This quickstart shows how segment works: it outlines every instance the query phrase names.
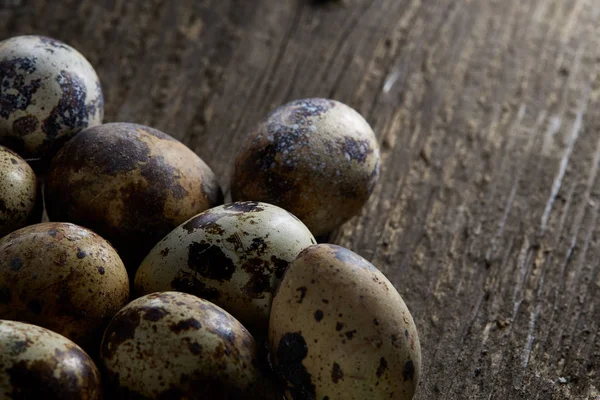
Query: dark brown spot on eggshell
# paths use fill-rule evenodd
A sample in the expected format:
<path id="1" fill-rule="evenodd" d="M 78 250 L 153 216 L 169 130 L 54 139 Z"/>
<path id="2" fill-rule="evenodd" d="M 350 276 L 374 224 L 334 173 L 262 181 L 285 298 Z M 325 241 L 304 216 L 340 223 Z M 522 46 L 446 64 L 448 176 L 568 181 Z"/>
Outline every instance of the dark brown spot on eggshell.
<path id="1" fill-rule="evenodd" d="M 203 241 L 199 243 L 195 242 L 189 245 L 187 263 L 190 269 L 194 270 L 202 276 L 209 279 L 221 282 L 230 280 L 236 268 L 232 260 L 227 257 L 219 247 Z"/>
<path id="2" fill-rule="evenodd" d="M 117 314 L 106 331 L 105 336 L 108 340 L 103 341 L 101 352 L 103 358 L 112 358 L 113 352 L 117 350 L 122 343 L 135 337 L 135 332 L 141 321 L 141 314 L 138 310 L 131 308 L 125 308 Z"/>
<path id="3" fill-rule="evenodd" d="M 0 72 L 2 88 L 0 91 L 0 118 L 8 119 L 12 113 L 18 110 L 25 110 L 31 103 L 33 95 L 41 88 L 41 79 L 36 79 L 26 82 L 26 77 L 36 71 L 36 62 L 35 58 L 27 57 L 23 57 L 0 61 Z"/>
<path id="4" fill-rule="evenodd" d="M 285 379 L 286 386 L 286 390 L 290 393 L 293 400 L 315 399 L 316 395 L 316 389 L 306 368 L 302 363 L 308 354 L 308 347 L 301 333 L 297 332 L 283 334 L 278 345 L 276 353 L 277 361 L 276 372 Z"/>
<path id="5" fill-rule="evenodd" d="M 342 139 L 336 140 L 337 144 L 345 156 L 350 159 L 363 164 L 366 160 L 368 155 L 373 153 L 373 149 L 371 147 L 369 141 L 365 140 L 357 140 L 351 137 L 347 136 Z"/>
<path id="6" fill-rule="evenodd" d="M 262 256 L 267 250 L 267 244 L 266 244 L 264 239 L 259 237 L 257 238 L 253 238 L 250 246 L 248 250 L 250 252 L 254 253 L 258 256 Z"/>
<path id="7" fill-rule="evenodd" d="M 182 187 L 179 182 L 182 177 L 181 173 L 175 168 L 167 162 L 163 156 L 155 156 L 149 157 L 148 161 L 141 166 L 140 169 L 142 175 L 148 182 L 152 182 L 160 188 L 167 188 L 167 190 L 158 190 L 154 195 L 157 199 L 161 198 L 160 204 L 165 204 L 168 189 L 176 200 L 180 200 L 186 197 L 190 193 Z"/>
<path id="8" fill-rule="evenodd" d="M 323 311 L 319 310 L 316 310 L 314 314 L 314 317 L 315 321 L 320 322 L 322 320 L 324 316 Z"/>
<path id="9" fill-rule="evenodd" d="M 276 278 L 281 279 L 289 265 L 289 262 L 285 260 L 279 258 L 274 255 L 272 256 L 271 257 L 271 261 L 274 266 L 275 274 Z"/>
<path id="10" fill-rule="evenodd" d="M 335 362 L 334 362 L 332 367 L 331 376 L 333 383 L 338 383 L 338 381 L 344 378 L 344 374 L 339 364 Z"/>
<path id="11" fill-rule="evenodd" d="M 356 330 L 353 330 L 345 332 L 345 335 L 348 340 L 354 339 L 353 338 L 357 331 Z"/>
<path id="12" fill-rule="evenodd" d="M 207 300 L 217 300 L 220 296 L 218 289 L 209 287 L 202 281 L 198 279 L 192 274 L 187 273 L 184 271 L 179 271 L 176 277 L 172 281 L 170 286 L 175 290 L 192 294 Z"/>
<path id="13" fill-rule="evenodd" d="M 23 262 L 21 258 L 17 257 L 14 258 L 10 260 L 10 269 L 15 272 L 16 272 L 20 271 L 23 266 Z"/>
<path id="14" fill-rule="evenodd" d="M 154 307 L 144 307 L 140 308 L 140 311 L 144 312 L 144 314 L 143 319 L 149 321 L 155 322 L 159 321 L 167 315 L 169 313 L 163 307 L 159 307 L 158 306 Z"/>
<path id="15" fill-rule="evenodd" d="M 25 116 L 18 119 L 16 119 L 13 123 L 12 129 L 14 134 L 20 137 L 23 137 L 33 132 L 38 128 L 39 122 L 36 117 L 32 116 Z"/>
<path id="16" fill-rule="evenodd" d="M 180 321 L 176 324 L 170 326 L 170 328 L 173 332 L 178 333 L 183 332 L 181 331 L 192 330 L 190 329 L 196 330 L 200 329 L 202 326 L 200 322 L 197 319 L 193 318 L 189 318 L 184 320 Z"/>
<path id="17" fill-rule="evenodd" d="M 31 345 L 33 342 L 31 339 L 27 338 L 25 340 L 21 340 L 15 341 L 13 345 L 11 351 L 12 349 L 11 354 L 16 356 L 17 355 L 21 354 L 27 350 Z"/>
<path id="18" fill-rule="evenodd" d="M 42 129 L 49 139 L 56 139 L 60 133 L 67 129 L 76 132 L 86 128 L 89 124 L 90 115 L 88 107 L 86 103 L 87 97 L 87 90 L 83 79 L 79 76 L 69 71 L 63 70 L 54 78 L 60 87 L 62 93 L 58 103 L 51 111 L 49 115 L 43 122 Z M 59 142 L 58 141 L 48 145 L 58 146 Z M 67 139 L 67 135 L 60 141 L 64 143 Z"/>
<path id="19" fill-rule="evenodd" d="M 297 301 L 297 303 L 301 304 L 306 296 L 307 288 L 304 286 L 297 288 L 296 291 L 299 292 L 299 297 Z"/>
<path id="20" fill-rule="evenodd" d="M 201 354 L 202 350 L 202 346 L 199 344 L 195 342 L 192 342 L 188 343 L 188 348 L 192 354 L 197 355 Z"/>
<path id="21" fill-rule="evenodd" d="M 402 373 L 404 381 L 411 380 L 411 382 L 414 378 L 415 371 L 414 364 L 411 359 L 405 363 Z"/>
<path id="22" fill-rule="evenodd" d="M 376 375 L 379 379 L 384 374 L 387 368 L 387 362 L 384 357 L 380 357 L 380 362 L 376 372 Z"/>
<path id="23" fill-rule="evenodd" d="M 243 263 L 241 268 L 250 275 L 250 278 L 241 291 L 249 297 L 255 299 L 264 298 L 266 293 L 269 293 L 271 288 L 271 272 L 269 263 L 259 258 L 252 258 Z"/>
<path id="24" fill-rule="evenodd" d="M 54 365 L 42 360 L 36 360 L 29 363 L 23 360 L 16 363 L 10 368 L 6 370 L 13 391 L 10 396 L 15 399 L 19 398 L 28 399 L 39 399 L 46 398 L 59 399 L 65 395 L 65 390 L 68 394 L 68 387 L 76 387 L 76 377 L 71 375 L 61 376 L 62 382 L 54 377 Z"/>

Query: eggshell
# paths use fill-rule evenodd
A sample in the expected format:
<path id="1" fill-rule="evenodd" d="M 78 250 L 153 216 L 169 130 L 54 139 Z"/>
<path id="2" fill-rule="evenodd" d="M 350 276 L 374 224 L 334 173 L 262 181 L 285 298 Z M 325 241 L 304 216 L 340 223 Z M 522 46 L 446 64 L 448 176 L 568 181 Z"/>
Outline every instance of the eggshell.
<path id="1" fill-rule="evenodd" d="M 42 223 L 23 228 L 0 239 L 0 319 L 16 320 L 43 326 L 69 338 L 90 352 L 98 347 L 104 329 L 114 314 L 127 303 L 129 294 L 129 283 L 126 271 L 115 250 L 105 240 L 88 229 L 67 223 Z"/>
<path id="2" fill-rule="evenodd" d="M 290 265 L 274 298 L 270 322 L 269 343 L 274 368 L 286 385 L 286 394 L 289 399 L 393 399 L 403 400 L 412 398 L 419 382 L 421 361 L 419 337 L 411 314 L 398 292 L 385 276 L 366 260 L 349 250 L 335 245 L 321 244 L 306 248 Z"/>
<path id="3" fill-rule="evenodd" d="M 293 101 L 275 110 L 248 135 L 237 155 L 231 180 L 233 201 L 249 200 L 267 202 L 281 207 L 291 212 L 304 222 L 314 235 L 319 236 L 330 232 L 359 212 L 371 194 L 379 174 L 379 148 L 373 130 L 360 114 L 346 105 L 333 100 L 316 98 Z"/>
<path id="4" fill-rule="evenodd" d="M 27 35 L 13 37 L 0 42 L 0 144 L 13 149 L 25 158 L 42 158 L 48 161 L 59 147 L 81 130 L 101 123 L 103 116 L 103 98 L 100 81 L 94 69 L 81 53 L 66 44 L 54 39 L 42 36 Z"/>
<path id="5" fill-rule="evenodd" d="M 90 357 L 77 345 L 61 335 L 44 328 L 20 322 L 0 320 L 0 399 L 55 399 L 94 400 L 102 398 L 102 390 L 99 371 Z"/>
<path id="6" fill-rule="evenodd" d="M 6 147 L 0 146 L 0 238 L 36 220 L 41 220 L 41 202 L 38 197 L 38 185 L 35 173 L 25 160 Z"/>
<path id="7" fill-rule="evenodd" d="M 106 330 L 101 349 L 101 357 L 108 382 L 109 394 L 114 397 L 141 398 L 238 399 L 265 399 L 260 390 L 263 378 L 258 368 L 256 345 L 250 333 L 235 319 L 222 309 L 207 301 L 188 294 L 176 292 L 163 292 L 146 295 L 131 302 L 116 315 Z"/>
<path id="8" fill-rule="evenodd" d="M 309 230 L 293 215 L 277 206 L 256 202 L 236 202 L 210 209 L 194 217 L 178 227 L 155 246 L 142 263 L 136 274 L 135 283 L 136 292 L 142 294 L 168 290 L 188 292 L 211 301 L 227 310 L 258 336 L 266 337 L 267 332 L 272 295 L 289 263 L 305 248 L 316 242 Z"/>
<path id="9" fill-rule="evenodd" d="M 132 279 L 139 264 L 157 242 L 183 222 L 204 210 L 222 203 L 223 199 L 222 191 L 212 170 L 193 152 L 179 141 L 158 130 L 140 125 L 125 123 L 110 123 L 87 129 L 68 142 L 52 161 L 45 188 L 47 210 L 50 220 L 68 221 L 88 227 L 107 239 L 115 246 L 129 271 Z"/>

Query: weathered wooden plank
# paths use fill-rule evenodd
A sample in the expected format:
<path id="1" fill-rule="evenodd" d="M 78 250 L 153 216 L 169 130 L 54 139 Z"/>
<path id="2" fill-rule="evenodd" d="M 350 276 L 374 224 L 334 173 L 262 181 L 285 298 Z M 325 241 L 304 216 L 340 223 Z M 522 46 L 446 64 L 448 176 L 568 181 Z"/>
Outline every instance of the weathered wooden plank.
<path id="1" fill-rule="evenodd" d="M 318 5 L 308 0 L 280 1 L 270 0 L 92 1 L 0 0 L 0 38 L 31 32 L 47 34 L 69 42 L 81 50 L 97 68 L 106 92 L 107 121 L 131 121 L 150 124 L 183 140 L 211 165 L 227 189 L 233 156 L 246 131 L 275 106 L 299 97 L 330 96 L 354 106 L 373 124 L 382 148 L 382 178 L 364 212 L 332 235 L 331 240 L 351 248 L 371 260 L 391 278 L 411 308 L 421 334 L 424 362 L 419 399 L 527 399 L 598 398 L 600 394 L 600 280 L 598 230 L 600 139 L 600 51 L 599 4 L 593 0 L 487 0 L 483 1 L 355 0 Z"/>

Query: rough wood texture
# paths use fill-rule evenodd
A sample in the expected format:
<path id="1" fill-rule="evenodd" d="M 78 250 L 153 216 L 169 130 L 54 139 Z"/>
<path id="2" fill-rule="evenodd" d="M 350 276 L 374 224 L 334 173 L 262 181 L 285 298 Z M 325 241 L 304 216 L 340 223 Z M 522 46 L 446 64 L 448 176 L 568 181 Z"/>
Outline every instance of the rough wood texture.
<path id="1" fill-rule="evenodd" d="M 311 96 L 331 96 L 356 108 L 373 124 L 382 148 L 383 165 L 381 181 L 364 212 L 333 235 L 331 240 L 351 248 L 371 260 L 394 282 L 413 312 L 422 340 L 424 366 L 418 399 L 594 399 L 600 397 L 600 233 L 597 222 L 600 205 L 600 24 L 600 4 L 595 0 L 349 0 L 324 4 L 306 0 L 151 0 L 137 1 L 115 0 L 0 0 L 0 39 L 23 33 L 41 33 L 64 40 L 82 51 L 97 68 L 105 89 L 108 121 L 129 121 L 152 125 L 183 140 L 212 166 L 226 188 L 234 154 L 245 132 L 272 108 L 292 99 Z"/>

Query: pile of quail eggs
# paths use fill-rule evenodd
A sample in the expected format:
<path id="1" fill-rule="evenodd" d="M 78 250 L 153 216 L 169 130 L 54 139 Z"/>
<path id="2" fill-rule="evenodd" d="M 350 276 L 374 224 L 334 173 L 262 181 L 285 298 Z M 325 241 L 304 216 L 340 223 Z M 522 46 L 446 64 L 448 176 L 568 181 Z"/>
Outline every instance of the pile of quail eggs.
<path id="1" fill-rule="evenodd" d="M 178 140 L 156 129 L 132 123 L 103 123 L 102 87 L 92 66 L 77 50 L 57 40 L 39 36 L 19 36 L 0 42 L 0 341 L 0 398 L 137 399 L 411 399 L 420 380 L 420 344 L 413 318 L 397 290 L 379 270 L 351 250 L 331 244 L 317 244 L 316 238 L 332 231 L 361 211 L 379 176 L 379 149 L 371 126 L 352 108 L 333 100 L 314 98 L 295 101 L 276 109 L 250 132 L 237 155 L 231 182 L 232 202 L 226 203 L 218 179 L 206 163 Z M 44 207 L 50 222 L 41 222 Z"/>

